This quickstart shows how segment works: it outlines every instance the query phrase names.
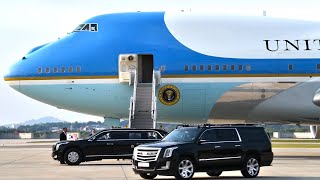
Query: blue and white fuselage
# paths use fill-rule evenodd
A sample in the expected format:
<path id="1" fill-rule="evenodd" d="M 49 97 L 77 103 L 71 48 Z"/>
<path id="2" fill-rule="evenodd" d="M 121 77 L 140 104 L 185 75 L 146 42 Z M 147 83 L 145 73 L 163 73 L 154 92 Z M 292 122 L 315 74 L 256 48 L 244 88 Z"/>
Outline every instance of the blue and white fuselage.
<path id="1" fill-rule="evenodd" d="M 157 88 L 157 94 L 163 86 L 170 84 L 178 88 L 180 92 L 180 99 L 176 104 L 172 105 L 161 104 L 158 100 L 158 121 L 173 122 L 190 122 L 203 123 L 208 121 L 219 122 L 239 121 L 244 122 L 278 122 L 304 124 L 319 124 L 320 110 L 312 101 L 316 92 L 320 87 L 320 83 L 316 77 L 320 75 L 320 23 L 262 17 L 216 16 L 186 12 L 153 12 L 147 13 L 138 12 L 132 13 L 107 14 L 94 17 L 86 21 L 75 31 L 63 38 L 56 41 L 34 49 L 11 68 L 10 73 L 6 75 L 5 79 L 12 88 L 34 99 L 60 108 L 83 113 L 105 117 L 120 118 L 128 118 L 129 101 L 133 91 L 133 87 L 119 81 L 119 54 L 142 54 L 153 55 L 153 69 L 157 70 L 161 69 L 161 83 Z"/>

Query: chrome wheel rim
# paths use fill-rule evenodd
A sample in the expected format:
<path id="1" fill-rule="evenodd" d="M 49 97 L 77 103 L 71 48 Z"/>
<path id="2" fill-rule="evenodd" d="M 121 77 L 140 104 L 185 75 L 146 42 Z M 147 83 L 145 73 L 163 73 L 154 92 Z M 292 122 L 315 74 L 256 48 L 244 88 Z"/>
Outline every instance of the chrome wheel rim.
<path id="1" fill-rule="evenodd" d="M 252 158 L 248 160 L 247 165 L 247 171 L 249 174 L 249 175 L 253 176 L 257 175 L 258 171 L 259 173 L 259 167 L 260 169 L 258 161 L 254 158 Z"/>
<path id="2" fill-rule="evenodd" d="M 189 160 L 184 160 L 180 162 L 179 167 L 179 173 L 181 177 L 186 178 L 190 178 L 192 176 L 194 168 L 193 169 L 193 165 L 191 161 Z"/>
<path id="3" fill-rule="evenodd" d="M 79 154 L 77 152 L 71 151 L 73 152 L 69 152 L 68 157 L 69 162 L 74 163 L 78 161 L 79 159 Z"/>

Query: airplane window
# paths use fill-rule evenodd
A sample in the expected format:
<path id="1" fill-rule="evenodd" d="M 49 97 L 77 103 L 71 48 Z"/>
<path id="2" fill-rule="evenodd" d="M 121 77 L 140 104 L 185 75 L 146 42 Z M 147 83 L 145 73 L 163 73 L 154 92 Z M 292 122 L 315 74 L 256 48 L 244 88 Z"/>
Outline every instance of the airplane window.
<path id="1" fill-rule="evenodd" d="M 86 24 L 81 30 L 82 31 L 90 31 L 90 24 Z"/>
<path id="2" fill-rule="evenodd" d="M 164 72 L 166 68 L 165 66 L 160 66 L 160 69 L 158 69 L 162 72 Z"/>
<path id="3" fill-rule="evenodd" d="M 216 65 L 215 68 L 216 71 L 219 71 L 220 70 L 220 66 L 218 65 Z"/>
<path id="4" fill-rule="evenodd" d="M 185 65 L 184 67 L 184 71 L 188 71 L 189 69 L 188 65 Z"/>
<path id="5" fill-rule="evenodd" d="M 235 66 L 233 65 L 231 65 L 231 70 L 234 71 L 235 70 Z"/>
<path id="6" fill-rule="evenodd" d="M 54 67 L 53 72 L 56 73 L 58 72 L 58 68 L 56 67 Z"/>
<path id="7" fill-rule="evenodd" d="M 41 74 L 42 72 L 42 68 L 38 68 L 38 74 Z"/>
<path id="8" fill-rule="evenodd" d="M 289 64 L 288 67 L 289 70 L 293 70 L 293 65 L 291 64 Z"/>
<path id="9" fill-rule="evenodd" d="M 320 64 L 317 64 L 317 70 L 320 70 Z"/>
<path id="10" fill-rule="evenodd" d="M 79 66 L 77 66 L 76 71 L 78 73 L 82 72 L 81 71 L 81 67 Z"/>
<path id="11" fill-rule="evenodd" d="M 192 68 L 193 71 L 196 71 L 197 69 L 196 65 L 193 65 Z"/>
<path id="12" fill-rule="evenodd" d="M 243 66 L 241 65 L 239 65 L 238 68 L 239 71 L 242 71 L 243 70 Z"/>
<path id="13" fill-rule="evenodd" d="M 200 65 L 200 71 L 203 71 L 204 69 L 204 65 Z"/>
<path id="14" fill-rule="evenodd" d="M 62 67 L 61 70 L 62 73 L 65 73 L 66 72 L 66 68 L 64 67 Z"/>
<path id="15" fill-rule="evenodd" d="M 50 68 L 46 68 L 46 73 L 50 73 Z"/>
<path id="16" fill-rule="evenodd" d="M 208 65 L 207 68 L 208 71 L 212 71 L 212 66 L 210 65 Z"/>
<path id="17" fill-rule="evenodd" d="M 69 73 L 72 73 L 73 71 L 73 67 L 69 67 L 68 69 Z"/>
<path id="18" fill-rule="evenodd" d="M 246 71 L 251 71 L 251 65 L 246 65 Z"/>
<path id="19" fill-rule="evenodd" d="M 223 70 L 226 71 L 227 69 L 227 65 L 223 65 Z"/>

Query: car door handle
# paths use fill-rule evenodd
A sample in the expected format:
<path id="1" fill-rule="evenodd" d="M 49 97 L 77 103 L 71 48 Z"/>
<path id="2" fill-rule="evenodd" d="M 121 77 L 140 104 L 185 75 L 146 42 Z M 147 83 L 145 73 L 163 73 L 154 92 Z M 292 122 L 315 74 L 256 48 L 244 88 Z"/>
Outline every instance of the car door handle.
<path id="1" fill-rule="evenodd" d="M 114 143 L 107 143 L 107 145 L 114 145 Z"/>
<path id="2" fill-rule="evenodd" d="M 222 146 L 215 146 L 215 148 L 220 148 Z"/>
<path id="3" fill-rule="evenodd" d="M 241 145 L 235 145 L 235 147 L 241 147 Z"/>

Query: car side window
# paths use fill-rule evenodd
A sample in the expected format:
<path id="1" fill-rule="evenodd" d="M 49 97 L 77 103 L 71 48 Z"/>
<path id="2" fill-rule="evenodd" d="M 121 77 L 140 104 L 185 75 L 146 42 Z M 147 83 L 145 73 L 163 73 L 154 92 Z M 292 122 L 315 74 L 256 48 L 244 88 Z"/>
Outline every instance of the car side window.
<path id="1" fill-rule="evenodd" d="M 142 133 L 140 132 L 129 132 L 129 139 L 142 139 Z"/>
<path id="2" fill-rule="evenodd" d="M 216 134 L 214 130 L 212 129 L 213 130 L 208 130 L 203 133 L 203 135 L 202 135 L 200 140 L 206 142 L 215 142 L 216 140 Z"/>
<path id="3" fill-rule="evenodd" d="M 111 137 L 111 133 L 109 132 L 105 133 L 103 133 L 99 135 L 98 135 L 96 139 L 100 141 L 112 139 Z"/>
<path id="4" fill-rule="evenodd" d="M 152 132 L 148 132 L 147 135 L 147 139 L 161 139 L 161 137 L 157 132 L 151 131 Z"/>
<path id="5" fill-rule="evenodd" d="M 236 129 L 215 129 L 216 140 L 220 142 L 223 141 L 240 141 Z"/>
<path id="6" fill-rule="evenodd" d="M 112 139 L 129 139 L 129 132 L 127 131 L 115 131 L 111 133 Z"/>

